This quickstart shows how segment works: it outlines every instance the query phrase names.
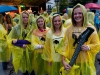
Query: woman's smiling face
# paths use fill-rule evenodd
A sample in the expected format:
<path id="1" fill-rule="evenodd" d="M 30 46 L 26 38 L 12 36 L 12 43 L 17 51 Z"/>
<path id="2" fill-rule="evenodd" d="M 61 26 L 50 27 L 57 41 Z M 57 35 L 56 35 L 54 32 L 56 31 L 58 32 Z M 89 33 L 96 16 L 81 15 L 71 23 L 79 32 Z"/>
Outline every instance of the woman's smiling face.
<path id="1" fill-rule="evenodd" d="M 53 23 L 53 24 L 55 28 L 60 28 L 62 24 L 62 22 L 60 16 L 56 16 L 55 18 L 54 16 Z"/>
<path id="2" fill-rule="evenodd" d="M 76 8 L 74 10 L 74 19 L 76 22 L 77 23 L 82 23 L 83 21 L 83 15 L 82 11 L 80 7 Z"/>
<path id="3" fill-rule="evenodd" d="M 44 19 L 43 18 L 39 18 L 37 21 L 38 26 L 39 28 L 43 28 L 45 23 L 44 24 Z"/>

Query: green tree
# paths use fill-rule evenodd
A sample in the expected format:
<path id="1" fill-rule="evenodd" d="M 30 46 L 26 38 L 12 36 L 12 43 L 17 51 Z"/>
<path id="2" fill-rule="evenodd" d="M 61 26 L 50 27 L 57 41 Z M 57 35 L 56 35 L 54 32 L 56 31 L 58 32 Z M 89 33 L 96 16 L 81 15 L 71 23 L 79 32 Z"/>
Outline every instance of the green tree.
<path id="1" fill-rule="evenodd" d="M 59 3 L 59 9 L 62 14 L 63 12 L 63 10 L 66 9 L 67 6 L 69 6 L 68 0 L 60 0 Z"/>
<path id="2" fill-rule="evenodd" d="M 60 13 L 63 13 L 63 10 L 67 8 L 65 7 L 72 7 L 76 5 L 78 3 L 80 3 L 84 5 L 87 3 L 91 2 L 95 3 L 99 0 L 63 0 L 59 0 L 59 7 Z M 69 1 L 71 2 L 69 3 L 68 1 Z"/>

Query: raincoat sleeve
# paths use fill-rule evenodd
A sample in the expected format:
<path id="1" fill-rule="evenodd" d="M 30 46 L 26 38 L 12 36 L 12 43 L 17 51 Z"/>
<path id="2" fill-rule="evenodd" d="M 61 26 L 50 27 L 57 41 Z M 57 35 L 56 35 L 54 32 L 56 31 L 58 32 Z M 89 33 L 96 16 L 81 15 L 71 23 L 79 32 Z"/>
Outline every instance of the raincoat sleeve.
<path id="1" fill-rule="evenodd" d="M 23 57 L 23 49 L 19 47 L 15 46 L 12 44 L 12 41 L 13 39 L 18 39 L 19 38 L 16 29 L 18 28 L 19 29 L 18 27 L 15 26 L 15 27 L 12 28 L 11 32 L 9 33 L 9 35 L 8 35 L 8 41 L 7 41 L 8 43 L 11 46 L 12 54 L 13 55 L 13 59 L 12 61 L 15 71 L 17 73 L 20 66 L 20 61 L 22 58 Z M 15 27 L 16 27 L 16 28 Z"/>
<path id="2" fill-rule="evenodd" d="M 64 56 L 65 56 L 65 53 L 66 49 L 65 51 L 68 41 L 68 39 L 66 35 L 68 33 L 65 32 L 64 36 L 57 47 L 56 48 L 55 50 L 60 54 Z"/>
<path id="3" fill-rule="evenodd" d="M 12 44 L 12 40 L 14 39 L 18 39 L 18 35 L 15 27 L 14 26 L 8 35 L 8 42 L 11 46 Z"/>
<path id="4" fill-rule="evenodd" d="M 96 31 L 96 28 L 95 31 L 92 34 L 89 39 L 89 38 L 87 43 L 89 43 L 89 44 L 87 44 L 90 47 L 90 50 L 89 50 L 92 54 L 97 54 L 100 49 L 100 41 L 99 41 L 99 37 Z M 96 37 L 94 38 L 94 36 Z M 89 42 L 90 42 L 90 43 Z"/>
<path id="5" fill-rule="evenodd" d="M 43 51 L 42 58 L 47 61 L 51 62 L 52 61 L 51 52 L 51 46 L 52 48 L 51 43 L 51 37 L 50 39 L 51 34 L 47 33 L 46 38 L 46 39 Z"/>
<path id="6" fill-rule="evenodd" d="M 40 45 L 39 42 L 39 38 L 33 34 L 32 37 L 32 48 L 33 50 L 38 49 L 36 47 Z"/>

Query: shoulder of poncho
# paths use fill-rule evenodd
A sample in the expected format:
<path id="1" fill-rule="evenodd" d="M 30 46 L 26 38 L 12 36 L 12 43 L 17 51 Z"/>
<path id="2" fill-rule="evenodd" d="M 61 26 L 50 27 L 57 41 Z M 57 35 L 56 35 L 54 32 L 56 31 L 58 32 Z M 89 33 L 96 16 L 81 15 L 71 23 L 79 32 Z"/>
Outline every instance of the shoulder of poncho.
<path id="1" fill-rule="evenodd" d="M 88 27 L 90 27 L 96 30 L 96 29 L 93 25 L 89 23 L 87 26 Z"/>
<path id="2" fill-rule="evenodd" d="M 65 34 L 68 35 L 70 35 L 73 30 L 73 26 L 71 25 L 69 25 L 65 30 Z"/>
<path id="3" fill-rule="evenodd" d="M 33 35 L 35 35 L 38 31 L 38 29 L 34 29 L 33 31 Z"/>
<path id="4" fill-rule="evenodd" d="M 53 34 L 51 29 L 47 32 L 46 36 L 51 37 L 52 35 Z"/>
<path id="5" fill-rule="evenodd" d="M 72 24 L 70 25 L 65 29 L 69 31 L 70 30 L 72 30 L 73 26 Z"/>
<path id="6" fill-rule="evenodd" d="M 68 29 L 67 28 L 62 27 L 62 32 L 64 32 Z"/>

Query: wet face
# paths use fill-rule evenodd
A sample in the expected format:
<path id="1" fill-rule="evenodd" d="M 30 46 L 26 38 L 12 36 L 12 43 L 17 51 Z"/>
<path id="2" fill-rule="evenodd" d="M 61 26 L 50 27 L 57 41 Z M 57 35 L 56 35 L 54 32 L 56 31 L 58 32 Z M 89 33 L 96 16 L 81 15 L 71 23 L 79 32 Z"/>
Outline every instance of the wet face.
<path id="1" fill-rule="evenodd" d="M 44 19 L 43 18 L 39 18 L 37 21 L 37 24 L 39 28 L 43 28 L 44 26 Z"/>
<path id="2" fill-rule="evenodd" d="M 60 16 L 56 16 L 55 18 L 54 16 L 53 23 L 53 24 L 55 28 L 60 28 L 62 24 L 62 22 Z"/>
<path id="3" fill-rule="evenodd" d="M 75 21 L 77 22 L 75 23 L 82 23 L 83 19 L 83 15 L 82 11 L 80 7 L 76 8 L 74 10 L 74 16 L 73 16 Z"/>
<path id="4" fill-rule="evenodd" d="M 29 18 L 28 14 L 23 13 L 22 16 L 23 24 L 28 24 L 28 18 Z"/>

